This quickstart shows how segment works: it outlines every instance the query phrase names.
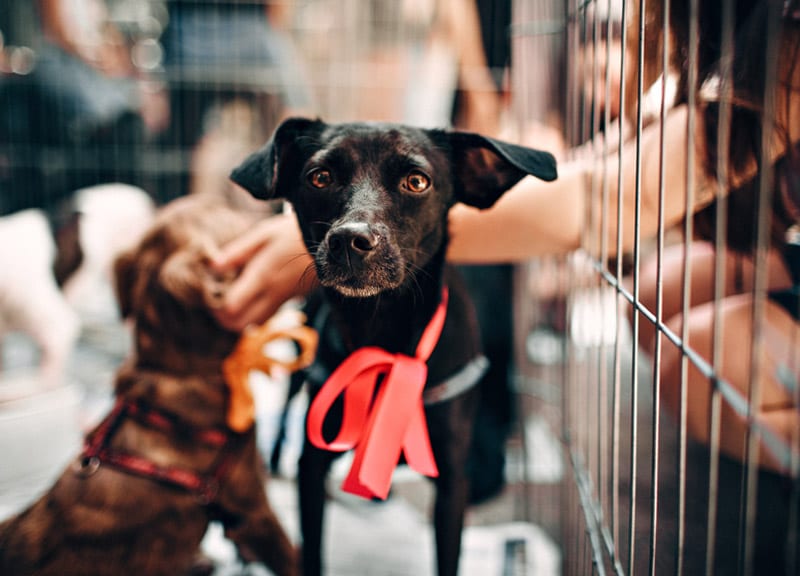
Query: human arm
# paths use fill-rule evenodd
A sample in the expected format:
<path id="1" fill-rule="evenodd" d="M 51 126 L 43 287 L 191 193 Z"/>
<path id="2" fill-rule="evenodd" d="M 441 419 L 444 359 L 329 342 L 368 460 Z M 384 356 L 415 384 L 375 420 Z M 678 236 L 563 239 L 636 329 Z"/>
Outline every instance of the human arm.
<path id="1" fill-rule="evenodd" d="M 499 121 L 501 116 L 502 100 L 488 63 L 484 47 L 479 10 L 475 0 L 438 0 L 439 26 L 455 51 L 458 67 L 458 89 L 461 93 L 459 106 L 454 120 L 457 127 L 495 137 L 500 129 Z"/>
<path id="2" fill-rule="evenodd" d="M 65 0 L 39 0 L 39 14 L 43 34 L 48 41 L 58 46 L 64 51 L 77 57 L 89 65 L 107 74 L 115 76 L 128 76 L 133 72 L 126 43 L 120 31 L 110 22 L 107 6 L 102 0 L 85 0 L 79 4 Z"/>
<path id="3" fill-rule="evenodd" d="M 580 244 L 580 230 L 582 225 L 585 179 L 583 171 L 577 168 L 561 173 L 555 182 L 547 183 L 528 177 L 501 197 L 492 208 L 483 211 L 460 203 L 451 209 L 449 218 L 450 240 L 448 255 L 450 261 L 467 264 L 515 262 L 547 254 L 562 254 L 578 248 Z"/>
<path id="4" fill-rule="evenodd" d="M 603 162 L 585 158 L 559 165 L 559 178 L 550 184 L 528 176 L 501 197 L 492 208 L 482 211 L 459 205 L 451 211 L 450 220 L 451 239 L 448 258 L 458 263 L 489 263 L 522 261 L 533 257 L 565 253 L 580 247 L 585 234 L 592 230 L 605 230 L 609 254 L 614 254 L 617 244 L 617 216 L 618 196 L 622 203 L 622 251 L 630 250 L 634 246 L 637 183 L 636 154 L 641 154 L 641 169 L 640 234 L 643 239 L 656 234 L 659 222 L 660 124 L 654 124 L 642 132 L 639 151 L 632 142 L 622 147 L 622 195 L 617 195 L 620 163 L 616 154 L 605 160 L 605 177 L 608 184 L 608 208 L 604 219 L 600 195 Z M 670 112 L 664 122 L 665 170 L 664 224 L 669 226 L 679 222 L 686 213 L 687 135 L 688 107 L 680 106 Z M 697 166 L 695 172 L 695 209 L 714 199 L 711 179 Z M 701 114 L 696 114 L 695 121 L 699 131 L 702 124 Z M 697 138 L 697 154 L 703 143 Z M 592 178 L 599 179 L 592 187 Z M 598 193 L 591 194 L 593 186 Z"/>
<path id="5" fill-rule="evenodd" d="M 285 30 L 289 30 L 294 13 L 294 7 L 293 3 L 285 2 L 264 2 L 265 11 L 265 15 L 267 19 L 274 28 Z"/>
<path id="6" fill-rule="evenodd" d="M 97 44 L 93 42 L 87 43 L 79 43 L 70 21 L 67 7 L 62 0 L 39 0 L 39 12 L 42 31 L 47 40 L 57 45 L 67 52 L 78 55 L 83 59 L 90 61 L 96 60 L 95 48 Z"/>

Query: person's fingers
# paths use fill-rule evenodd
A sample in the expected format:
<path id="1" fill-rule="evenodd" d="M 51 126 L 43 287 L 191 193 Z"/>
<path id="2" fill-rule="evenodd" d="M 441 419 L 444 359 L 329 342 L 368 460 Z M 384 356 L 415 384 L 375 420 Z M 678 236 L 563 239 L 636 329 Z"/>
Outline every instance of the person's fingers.
<path id="1" fill-rule="evenodd" d="M 215 314 L 220 322 L 226 327 L 239 329 L 243 328 L 250 322 L 258 322 L 262 314 L 268 313 L 278 306 L 274 302 L 272 280 L 274 280 L 269 273 L 272 267 L 270 250 L 265 249 L 254 254 L 236 279 L 229 287 L 219 308 L 215 310 Z"/>
<path id="2" fill-rule="evenodd" d="M 263 221 L 243 235 L 226 245 L 219 253 L 212 256 L 212 265 L 220 271 L 240 269 L 239 275 L 229 287 L 219 306 L 214 310 L 214 314 L 220 324 L 231 330 L 239 330 L 251 323 L 261 323 L 273 315 L 282 304 L 293 297 L 305 295 L 316 285 L 311 257 L 306 250 L 294 215 L 279 215 Z"/>
<path id="3" fill-rule="evenodd" d="M 271 246 L 255 254 L 251 260 L 227 291 L 220 306 L 213 311 L 220 324 L 230 329 L 240 330 L 252 323 L 262 323 L 269 318 L 289 299 L 307 294 L 316 284 L 310 257 L 306 252 L 293 256 L 286 260 L 276 260 Z"/>
<path id="4" fill-rule="evenodd" d="M 211 260 L 212 267 L 220 271 L 224 271 L 237 268 L 246 263 L 287 224 L 283 221 L 290 215 L 280 215 L 263 220 L 243 234 L 222 247 L 218 253 L 214 254 Z"/>
<path id="5" fill-rule="evenodd" d="M 234 269 L 244 264 L 268 241 L 268 237 L 260 225 L 250 230 L 243 235 L 238 237 L 220 249 L 211 259 L 211 263 L 212 267 L 220 271 L 224 271 Z"/>
<path id="6" fill-rule="evenodd" d="M 225 302 L 233 311 L 251 305 L 253 300 L 273 289 L 273 283 L 275 279 L 271 274 L 277 264 L 268 248 L 254 254 L 248 263 L 242 270 L 239 276 L 226 293 Z"/>
<path id="7" fill-rule="evenodd" d="M 241 330 L 251 324 L 261 324 L 274 315 L 285 302 L 295 297 L 306 295 L 316 284 L 313 267 L 307 254 L 302 254 L 282 268 L 271 270 L 268 257 L 248 267 L 227 292 L 220 307 L 216 308 L 213 312 L 219 323 L 230 330 Z"/>
<path id="8" fill-rule="evenodd" d="M 230 330 L 240 332 L 250 325 L 256 325 L 261 324 L 274 315 L 282 302 L 270 297 L 268 292 L 263 297 L 254 300 L 246 306 L 240 308 L 238 307 L 232 310 L 223 308 L 214 311 L 214 314 L 220 324 Z"/>

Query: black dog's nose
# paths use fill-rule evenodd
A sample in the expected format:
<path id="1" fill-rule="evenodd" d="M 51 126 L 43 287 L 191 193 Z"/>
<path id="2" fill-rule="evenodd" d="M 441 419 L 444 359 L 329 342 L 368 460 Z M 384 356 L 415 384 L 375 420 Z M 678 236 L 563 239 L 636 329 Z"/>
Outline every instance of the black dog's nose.
<path id="1" fill-rule="evenodd" d="M 380 237 L 372 231 L 369 224 L 361 222 L 342 224 L 329 232 L 327 240 L 329 252 L 336 259 L 346 259 L 349 254 L 364 258 L 377 247 Z"/>

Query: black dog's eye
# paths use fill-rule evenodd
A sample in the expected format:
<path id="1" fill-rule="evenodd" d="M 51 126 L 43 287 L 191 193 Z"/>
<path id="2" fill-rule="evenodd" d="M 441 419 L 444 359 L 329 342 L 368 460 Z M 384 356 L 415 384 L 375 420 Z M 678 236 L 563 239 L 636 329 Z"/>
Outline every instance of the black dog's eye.
<path id="1" fill-rule="evenodd" d="M 332 183 L 333 179 L 329 170 L 322 168 L 317 168 L 310 172 L 307 177 L 310 184 L 314 187 L 320 189 L 326 188 Z"/>
<path id="2" fill-rule="evenodd" d="M 415 193 L 421 193 L 427 190 L 431 184 L 430 178 L 422 172 L 416 170 L 409 173 L 406 177 L 403 183 L 403 187 L 409 191 Z"/>

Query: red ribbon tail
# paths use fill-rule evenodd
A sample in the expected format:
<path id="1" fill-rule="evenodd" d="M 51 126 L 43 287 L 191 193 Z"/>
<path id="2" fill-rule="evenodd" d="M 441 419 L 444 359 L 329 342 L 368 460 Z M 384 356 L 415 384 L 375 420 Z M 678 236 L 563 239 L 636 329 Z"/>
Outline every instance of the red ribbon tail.
<path id="1" fill-rule="evenodd" d="M 393 471 L 397 465 L 401 454 L 409 426 L 418 420 L 415 416 L 425 382 L 427 370 L 425 363 L 409 357 L 398 356 L 380 391 L 362 440 L 357 449 L 351 472 L 342 487 L 346 491 L 362 495 L 365 489 L 370 495 L 385 499 L 389 493 Z"/>
<path id="2" fill-rule="evenodd" d="M 361 483 L 358 478 L 358 471 L 354 460 L 354 463 L 340 488 L 345 492 L 369 499 L 376 497 L 385 500 L 388 495 L 388 487 L 384 493 L 376 493 L 366 486 Z"/>
<path id="3" fill-rule="evenodd" d="M 355 447 L 354 458 L 348 474 L 341 487 L 343 491 L 367 498 L 377 497 L 383 499 L 387 497 L 390 489 L 392 473 L 399 459 L 402 446 L 398 444 L 394 445 L 383 444 L 382 461 L 376 462 L 374 458 L 367 458 L 368 446 L 372 440 L 378 411 L 377 407 L 382 405 L 386 392 L 385 386 L 379 390 L 375 403 L 376 407 L 372 412 L 363 431 L 362 441 Z M 388 439 L 384 436 L 381 441 L 385 443 Z"/>
<path id="4" fill-rule="evenodd" d="M 432 478 L 438 477 L 439 473 L 430 442 L 423 402 L 419 397 L 416 409 L 406 433 L 403 445 L 403 449 L 408 465 L 417 472 Z"/>

